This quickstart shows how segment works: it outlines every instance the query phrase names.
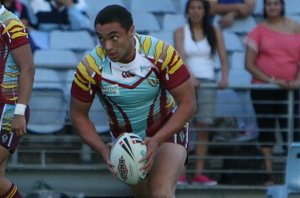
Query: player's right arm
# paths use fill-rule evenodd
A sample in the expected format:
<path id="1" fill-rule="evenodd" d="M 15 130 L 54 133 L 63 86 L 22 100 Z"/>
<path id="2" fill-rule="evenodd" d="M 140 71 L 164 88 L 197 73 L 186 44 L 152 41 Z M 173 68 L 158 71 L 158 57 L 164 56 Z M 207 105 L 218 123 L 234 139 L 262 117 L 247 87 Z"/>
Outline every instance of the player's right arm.
<path id="1" fill-rule="evenodd" d="M 82 102 L 74 97 L 71 97 L 70 113 L 71 119 L 73 126 L 78 134 L 85 143 L 87 144 L 98 153 L 101 154 L 106 163 L 109 170 L 114 173 L 110 159 L 109 154 L 110 153 L 109 149 L 105 144 L 98 134 L 93 123 L 92 122 L 89 118 L 89 115 L 88 115 L 92 102 Z"/>

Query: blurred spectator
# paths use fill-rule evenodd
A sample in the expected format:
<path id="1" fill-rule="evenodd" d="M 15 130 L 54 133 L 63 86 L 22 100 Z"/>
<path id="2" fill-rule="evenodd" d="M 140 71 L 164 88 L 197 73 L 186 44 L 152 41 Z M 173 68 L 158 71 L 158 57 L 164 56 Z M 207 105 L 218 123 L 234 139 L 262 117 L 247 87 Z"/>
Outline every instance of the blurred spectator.
<path id="1" fill-rule="evenodd" d="M 32 9 L 37 19 L 37 23 L 36 25 L 38 30 L 46 31 L 57 30 L 75 30 L 90 29 L 90 21 L 86 13 L 86 4 L 84 0 L 32 0 L 31 3 Z"/>
<path id="2" fill-rule="evenodd" d="M 31 37 L 30 33 L 31 25 L 30 26 L 31 22 L 30 19 L 28 15 L 28 11 L 26 6 L 21 2 L 18 0 L 4 0 L 3 2 L 5 7 L 10 11 L 14 13 L 22 22 L 26 27 L 28 30 L 29 42 L 33 53 L 36 49 L 40 49 L 39 48 L 35 43 Z"/>
<path id="3" fill-rule="evenodd" d="M 271 83 L 280 87 L 282 89 L 256 90 L 251 90 L 251 95 L 257 116 L 258 125 L 260 129 L 259 139 L 261 144 L 261 151 L 264 156 L 264 168 L 266 172 L 265 184 L 269 185 L 273 183 L 271 172 L 272 172 L 272 151 L 275 141 L 276 120 L 279 120 L 281 130 L 286 129 L 288 119 L 281 116 L 288 114 L 288 94 L 289 90 L 294 90 L 295 100 L 298 101 L 298 92 L 300 85 L 300 26 L 296 23 L 284 16 L 284 0 L 264 0 L 264 20 L 253 29 L 246 38 L 247 49 L 246 50 L 246 69 L 253 75 L 252 83 L 256 84 Z M 297 117 L 298 108 L 295 101 L 295 108 L 294 116 Z M 293 121 L 298 124 L 298 120 Z"/>
<path id="4" fill-rule="evenodd" d="M 23 3 L 18 0 L 4 0 L 4 5 L 7 9 L 15 14 L 22 22 L 28 29 L 30 22 L 28 15 L 28 11 L 27 8 Z"/>
<path id="5" fill-rule="evenodd" d="M 222 27 L 228 27 L 232 25 L 235 19 L 239 18 L 243 18 L 247 17 L 252 14 L 255 8 L 255 6 L 256 0 L 209 0 L 211 8 L 210 13 L 212 15 L 221 15 L 221 19 L 217 23 Z"/>
<path id="6" fill-rule="evenodd" d="M 186 5 L 185 12 L 188 19 L 188 24 L 177 29 L 174 34 L 175 46 L 187 65 L 193 78 L 194 85 L 197 95 L 197 107 L 198 111 L 195 117 L 195 127 L 197 130 L 197 141 L 201 144 L 196 145 L 196 156 L 202 158 L 196 161 L 196 168 L 197 172 L 192 181 L 194 183 L 204 185 L 214 185 L 218 183 L 202 174 L 205 162 L 203 158 L 206 156 L 208 148 L 208 143 L 209 135 L 207 131 L 209 125 L 213 123 L 214 119 L 215 106 L 217 94 L 217 89 L 200 87 L 200 82 L 209 85 L 215 86 L 216 82 L 216 78 L 214 70 L 215 62 L 215 54 L 218 53 L 222 67 L 222 78 L 218 85 L 221 89 L 227 87 L 228 83 L 228 66 L 224 40 L 221 32 L 218 28 L 214 28 L 210 23 L 209 18 L 209 4 L 204 0 L 189 0 Z M 179 178 L 178 184 L 182 184 L 186 183 L 186 176 L 184 175 Z"/>

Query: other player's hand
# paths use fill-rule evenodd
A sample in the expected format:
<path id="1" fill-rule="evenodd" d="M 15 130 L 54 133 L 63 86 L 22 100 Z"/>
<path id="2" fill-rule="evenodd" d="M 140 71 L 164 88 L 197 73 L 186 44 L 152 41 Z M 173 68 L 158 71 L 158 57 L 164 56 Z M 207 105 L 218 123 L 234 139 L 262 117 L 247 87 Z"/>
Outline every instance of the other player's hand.
<path id="1" fill-rule="evenodd" d="M 17 136 L 21 136 L 26 134 L 27 133 L 26 128 L 26 120 L 24 115 L 14 115 L 14 118 L 12 124 L 12 132 L 16 134 Z"/>

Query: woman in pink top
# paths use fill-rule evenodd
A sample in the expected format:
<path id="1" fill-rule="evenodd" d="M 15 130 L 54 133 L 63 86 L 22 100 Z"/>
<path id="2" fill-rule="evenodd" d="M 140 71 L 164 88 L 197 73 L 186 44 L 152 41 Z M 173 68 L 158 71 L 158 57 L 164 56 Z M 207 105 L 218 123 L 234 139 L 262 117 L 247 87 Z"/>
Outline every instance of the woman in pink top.
<path id="1" fill-rule="evenodd" d="M 261 143 L 261 151 L 265 158 L 263 165 L 266 171 L 266 185 L 273 183 L 271 176 L 272 168 L 272 161 L 270 157 L 272 156 L 272 150 L 275 140 L 275 135 L 272 130 L 275 130 L 277 118 L 280 123 L 280 127 L 286 131 L 287 127 L 287 119 L 282 118 L 282 115 L 287 115 L 288 109 L 287 104 L 288 94 L 289 90 L 293 90 L 296 102 L 298 98 L 298 90 L 300 86 L 300 27 L 296 22 L 284 17 L 284 0 L 264 0 L 264 20 L 255 28 L 248 35 L 245 40 L 247 45 L 246 54 L 246 68 L 253 76 L 252 82 L 256 84 L 259 83 L 271 83 L 279 86 L 282 89 L 271 89 L 263 90 L 255 89 L 251 90 L 251 95 L 254 105 L 260 130 L 259 139 Z M 295 104 L 295 109 L 299 108 Z M 273 117 L 267 117 L 271 115 Z"/>

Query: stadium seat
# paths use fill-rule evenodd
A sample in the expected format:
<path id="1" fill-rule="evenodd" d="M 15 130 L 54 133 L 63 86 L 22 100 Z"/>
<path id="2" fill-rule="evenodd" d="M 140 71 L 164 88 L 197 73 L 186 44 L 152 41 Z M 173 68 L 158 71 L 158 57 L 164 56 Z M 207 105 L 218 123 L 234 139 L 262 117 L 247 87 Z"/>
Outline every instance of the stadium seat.
<path id="1" fill-rule="evenodd" d="M 233 32 L 239 34 L 246 34 L 252 30 L 256 25 L 256 21 L 255 21 L 254 17 L 250 16 L 244 19 L 239 19 L 235 20 L 232 26 L 222 29 L 225 31 Z M 220 16 L 218 14 L 214 19 L 213 23 L 216 25 L 218 25 L 218 21 L 220 20 Z"/>
<path id="2" fill-rule="evenodd" d="M 299 24 L 300 24 L 300 15 L 290 15 L 292 16 L 287 16 L 290 18 L 295 21 Z"/>
<path id="3" fill-rule="evenodd" d="M 135 26 L 136 31 L 140 33 L 147 33 L 153 31 L 160 31 L 160 27 L 158 21 L 154 15 L 154 14 L 144 12 L 146 13 L 133 13 L 132 15 Z M 143 5 L 146 7 L 148 6 Z"/>
<path id="4" fill-rule="evenodd" d="M 162 21 L 162 28 L 164 31 L 168 31 L 173 32 L 179 27 L 183 26 L 187 21 L 183 14 L 165 14 Z"/>
<path id="5" fill-rule="evenodd" d="M 168 43 L 173 46 L 174 46 L 173 32 L 169 31 L 160 31 L 158 32 L 150 32 L 149 34 L 154 37 L 158 39 L 162 40 Z"/>
<path id="6" fill-rule="evenodd" d="M 256 16 L 263 16 L 263 6 L 264 8 L 263 1 L 261 0 L 260 0 L 256 1 L 256 3 L 255 8 L 253 14 Z"/>
<path id="7" fill-rule="evenodd" d="M 86 1 L 87 7 L 87 13 L 91 22 L 91 30 L 94 30 L 94 23 L 96 16 L 100 10 L 109 5 L 115 4 L 120 5 L 127 8 L 129 7 L 121 0 L 88 0 Z"/>
<path id="8" fill-rule="evenodd" d="M 224 41 L 225 41 L 225 45 L 227 52 L 231 52 L 233 53 L 235 51 L 244 51 L 245 49 L 245 48 L 242 43 L 240 39 L 235 33 L 228 31 L 223 31 Z"/>
<path id="9" fill-rule="evenodd" d="M 89 50 L 95 47 L 95 42 L 94 40 L 88 31 L 80 30 L 82 31 L 62 31 L 56 30 L 50 32 L 50 49 L 70 50 L 77 51 L 82 51 Z"/>
<path id="10" fill-rule="evenodd" d="M 78 59 L 74 52 L 70 50 L 36 50 L 34 53 L 33 57 L 36 68 L 51 68 L 60 70 L 62 69 L 66 69 L 75 68 L 78 63 Z"/>
<path id="11" fill-rule="evenodd" d="M 65 124 L 66 114 L 66 104 L 64 96 L 64 88 L 60 81 L 59 77 L 55 71 L 50 69 L 41 69 L 37 68 L 35 74 L 35 79 L 29 106 L 31 111 L 29 122 L 27 128 L 30 132 L 35 133 L 47 134 L 51 133 L 55 133 L 60 131 L 64 128 Z"/>
<path id="12" fill-rule="evenodd" d="M 291 15 L 300 14 L 300 5 L 299 0 L 287 0 L 289 1 L 285 1 L 285 8 L 286 14 L 287 16 Z"/>
<path id="13" fill-rule="evenodd" d="M 289 147 L 288 152 L 286 163 L 285 182 L 283 185 L 271 186 L 267 188 L 267 198 L 288 198 L 289 193 L 290 194 L 300 194 L 300 165 L 299 167 L 300 161 L 300 143 L 299 142 L 295 143 L 291 143 Z"/>
<path id="14" fill-rule="evenodd" d="M 171 0 L 131 0 L 131 12 L 134 13 L 145 13 L 149 12 L 156 13 L 177 13 L 175 5 L 173 1 Z"/>
<path id="15" fill-rule="evenodd" d="M 230 69 L 231 70 L 245 70 L 245 54 L 244 52 L 236 51 L 238 52 L 233 52 L 233 55 L 232 53 L 230 64 L 231 62 Z"/>
<path id="16" fill-rule="evenodd" d="M 250 73 L 244 69 L 238 69 L 234 70 L 229 70 L 228 79 L 230 87 L 241 88 L 246 88 L 250 86 L 251 85 L 251 81 L 252 77 Z"/>

